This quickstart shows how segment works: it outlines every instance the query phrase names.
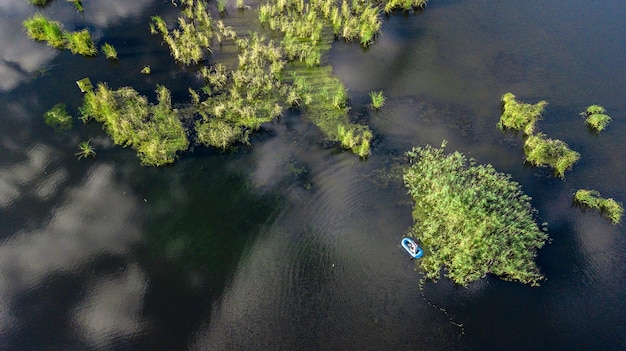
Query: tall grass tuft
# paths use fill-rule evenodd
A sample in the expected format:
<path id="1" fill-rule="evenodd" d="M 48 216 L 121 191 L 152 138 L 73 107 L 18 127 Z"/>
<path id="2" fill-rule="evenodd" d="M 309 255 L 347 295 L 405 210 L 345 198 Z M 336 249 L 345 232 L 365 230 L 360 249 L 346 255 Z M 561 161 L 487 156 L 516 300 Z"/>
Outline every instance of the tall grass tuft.
<path id="1" fill-rule="evenodd" d="M 112 60 L 116 60 L 118 59 L 118 55 L 116 50 L 112 45 L 108 43 L 104 43 L 101 48 L 102 52 L 106 55 L 107 58 Z"/>
<path id="2" fill-rule="evenodd" d="M 585 111 L 580 113 L 580 115 L 586 118 L 585 121 L 588 126 L 597 133 L 598 133 L 605 129 L 611 121 L 611 117 L 607 115 L 604 107 L 597 105 L 591 105 Z"/>
<path id="3" fill-rule="evenodd" d="M 556 175 L 564 179 L 564 171 L 571 169 L 573 165 L 580 159 L 580 154 L 570 149 L 566 143 L 560 140 L 547 139 L 544 133 L 537 133 L 539 134 L 529 136 L 526 140 L 524 146 L 524 150 L 526 157 L 526 161 L 536 166 L 549 165 L 554 169 Z"/>
<path id="4" fill-rule="evenodd" d="M 574 195 L 574 200 L 578 203 L 589 208 L 597 210 L 604 214 L 614 224 L 620 224 L 624 210 L 622 204 L 611 198 L 603 198 L 598 191 L 583 189 L 579 189 Z"/>
<path id="5" fill-rule="evenodd" d="M 468 160 L 459 152 L 445 154 L 443 148 L 434 148 L 428 145 L 424 147 L 417 147 L 406 153 L 410 164 L 405 168 L 403 180 L 414 203 L 413 217 L 415 224 L 408 234 L 420 240 L 426 252 L 419 264 L 428 279 L 437 280 L 442 272 L 455 283 L 466 286 L 490 273 L 507 280 L 536 285 L 543 277 L 534 261 L 538 251 L 548 239 L 547 234 L 540 230 L 535 221 L 536 210 L 532 208 L 529 197 L 522 192 L 521 186 L 508 175 L 498 172 L 490 165 L 479 165 L 473 160 Z"/>
<path id="6" fill-rule="evenodd" d="M 376 92 L 372 91 L 369 95 L 370 95 L 373 108 L 378 110 L 382 108 L 384 105 L 386 101 L 386 97 L 384 96 L 383 91 L 380 91 Z"/>
<path id="7" fill-rule="evenodd" d="M 517 101 L 512 93 L 507 93 L 502 96 L 503 108 L 503 112 L 497 126 L 502 130 L 506 129 L 521 130 L 527 135 L 530 135 L 534 133 L 535 122 L 540 118 L 544 108 L 548 103 L 545 101 L 541 101 L 536 104 L 528 104 Z"/>

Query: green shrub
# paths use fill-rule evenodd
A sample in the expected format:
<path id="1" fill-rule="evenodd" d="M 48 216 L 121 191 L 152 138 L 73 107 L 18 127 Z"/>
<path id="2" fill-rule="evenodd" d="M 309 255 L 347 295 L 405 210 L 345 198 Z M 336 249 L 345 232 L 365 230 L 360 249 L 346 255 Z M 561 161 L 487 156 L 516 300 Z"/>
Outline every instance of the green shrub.
<path id="1" fill-rule="evenodd" d="M 534 105 L 520 102 L 517 101 L 512 93 L 507 93 L 502 96 L 503 110 L 500 120 L 497 125 L 501 130 L 508 129 L 512 129 L 525 132 L 523 134 L 530 135 L 534 133 L 535 122 L 540 118 L 544 108 L 548 103 L 545 101 L 541 101 Z"/>
<path id="2" fill-rule="evenodd" d="M 444 274 L 456 283 L 464 286 L 491 273 L 504 279 L 535 285 L 543 278 L 534 261 L 538 249 L 542 247 L 548 238 L 547 234 L 538 228 L 534 218 L 535 212 L 530 203 L 530 198 L 522 192 L 519 184 L 511 180 L 509 175 L 498 172 L 490 165 L 477 165 L 474 160 L 467 161 L 460 152 L 445 154 L 443 148 L 417 147 L 406 153 L 410 161 L 404 172 L 404 182 L 414 202 L 413 216 L 416 223 L 407 235 L 420 239 L 426 253 L 418 263 L 428 279 L 437 280 L 443 268 Z"/>
<path id="3" fill-rule="evenodd" d="M 544 133 L 539 133 L 536 135 L 532 135 L 527 138 L 524 145 L 524 150 L 526 157 L 526 161 L 536 166 L 548 165 L 551 166 L 559 177 L 564 178 L 565 171 L 572 168 L 573 164 L 577 162 L 580 158 L 580 154 L 570 149 L 566 143 L 560 140 L 547 139 Z"/>
<path id="4" fill-rule="evenodd" d="M 621 218 L 624 212 L 623 205 L 611 198 L 606 199 L 601 197 L 600 193 L 594 190 L 580 189 L 574 195 L 574 200 L 578 203 L 582 205 L 599 211 L 612 221 L 613 224 L 617 224 L 621 222 Z"/>
<path id="5" fill-rule="evenodd" d="M 605 129 L 611 121 L 611 117 L 607 115 L 604 107 L 597 105 L 591 105 L 585 111 L 580 113 L 580 115 L 586 118 L 585 121 L 589 127 L 593 129 L 597 133 Z"/>
<path id="6" fill-rule="evenodd" d="M 54 105 L 51 109 L 44 114 L 44 119 L 46 124 L 51 126 L 60 131 L 69 130 L 73 124 L 72 117 L 67 113 L 66 109 L 66 105 L 62 103 L 57 103 L 59 104 Z"/>

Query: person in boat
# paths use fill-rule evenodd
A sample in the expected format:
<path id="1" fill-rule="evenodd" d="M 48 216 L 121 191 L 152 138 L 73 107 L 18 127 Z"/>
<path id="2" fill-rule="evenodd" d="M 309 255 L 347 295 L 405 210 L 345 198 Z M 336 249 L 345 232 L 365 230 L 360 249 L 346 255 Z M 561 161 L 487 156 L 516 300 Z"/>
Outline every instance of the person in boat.
<path id="1" fill-rule="evenodd" d="M 407 245 L 411 252 L 416 252 L 416 250 L 415 246 L 412 242 L 408 242 L 408 244 Z"/>

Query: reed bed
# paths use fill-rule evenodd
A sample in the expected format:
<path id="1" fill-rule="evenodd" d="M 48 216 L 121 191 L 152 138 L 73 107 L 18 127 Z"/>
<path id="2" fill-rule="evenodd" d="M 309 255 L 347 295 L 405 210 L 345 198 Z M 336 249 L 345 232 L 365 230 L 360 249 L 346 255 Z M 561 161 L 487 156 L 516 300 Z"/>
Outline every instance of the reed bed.
<path id="1" fill-rule="evenodd" d="M 473 160 L 468 160 L 459 152 L 444 154 L 445 142 L 440 149 L 429 146 L 414 148 L 408 152 L 409 163 L 404 172 L 404 182 L 414 202 L 413 216 L 415 224 L 408 234 L 420 240 L 427 253 L 418 263 L 428 279 L 438 280 L 442 272 L 455 283 L 465 286 L 492 273 L 505 280 L 516 281 L 536 286 L 543 277 L 534 261 L 538 251 L 548 239 L 547 234 L 538 227 L 535 221 L 536 210 L 532 208 L 529 197 L 523 193 L 519 184 L 511 180 L 510 175 L 498 172 L 490 165 L 479 165 Z"/>
<path id="2" fill-rule="evenodd" d="M 60 49 L 68 49 L 75 54 L 80 54 L 84 56 L 93 56 L 97 54 L 97 50 L 89 32 L 87 29 L 81 31 L 73 32 L 63 30 L 61 24 L 58 22 L 50 20 L 41 14 L 37 13 L 24 21 L 23 25 L 26 30 L 28 36 L 32 39 L 39 41 L 46 41 L 48 45 Z"/>
<path id="3" fill-rule="evenodd" d="M 108 59 L 115 60 L 119 59 L 118 58 L 118 54 L 116 50 L 112 45 L 108 43 L 104 43 L 101 48 L 102 51 Z"/>

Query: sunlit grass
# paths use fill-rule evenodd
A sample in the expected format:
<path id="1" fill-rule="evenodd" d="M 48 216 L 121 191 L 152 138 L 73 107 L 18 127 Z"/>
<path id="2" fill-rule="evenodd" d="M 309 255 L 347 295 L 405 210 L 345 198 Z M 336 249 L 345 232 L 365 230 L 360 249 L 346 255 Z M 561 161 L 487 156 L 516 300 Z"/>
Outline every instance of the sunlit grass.
<path id="1" fill-rule="evenodd" d="M 613 224 L 620 224 L 624 210 L 622 204 L 611 198 L 603 198 L 598 191 L 583 189 L 579 189 L 574 195 L 574 200 L 578 203 L 592 209 L 599 211 L 609 218 Z"/>
<path id="2" fill-rule="evenodd" d="M 67 47 L 71 52 L 75 54 L 79 54 L 85 56 L 95 56 L 98 52 L 89 32 L 86 28 L 84 30 L 76 32 L 70 32 L 66 34 L 67 42 Z"/>
<path id="3" fill-rule="evenodd" d="M 386 97 L 384 96 L 383 91 L 379 91 L 375 92 L 373 91 L 368 95 L 370 95 L 372 107 L 377 110 L 382 108 L 384 106 L 386 101 Z"/>
<path id="4" fill-rule="evenodd" d="M 39 41 L 46 41 L 51 46 L 60 49 L 66 48 L 67 41 L 66 36 L 61 28 L 61 24 L 58 22 L 49 20 L 40 13 L 36 13 L 31 17 L 25 20 L 23 23 L 28 35 L 31 39 Z"/>
<path id="5" fill-rule="evenodd" d="M 96 153 L 92 146 L 91 147 L 90 142 L 89 140 L 87 141 L 82 141 L 78 146 L 79 151 L 74 155 L 77 156 L 79 160 L 83 158 L 91 157 L 95 157 Z"/>

